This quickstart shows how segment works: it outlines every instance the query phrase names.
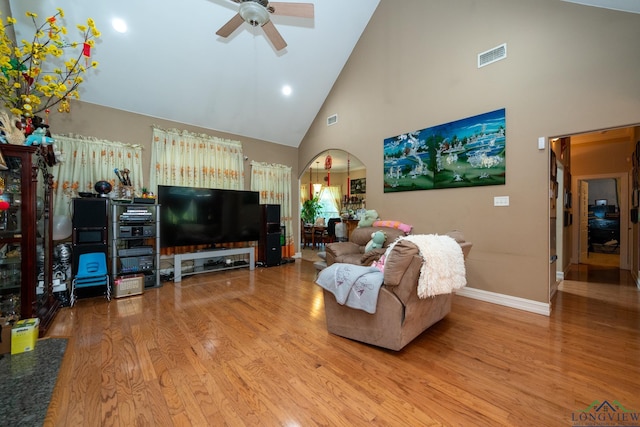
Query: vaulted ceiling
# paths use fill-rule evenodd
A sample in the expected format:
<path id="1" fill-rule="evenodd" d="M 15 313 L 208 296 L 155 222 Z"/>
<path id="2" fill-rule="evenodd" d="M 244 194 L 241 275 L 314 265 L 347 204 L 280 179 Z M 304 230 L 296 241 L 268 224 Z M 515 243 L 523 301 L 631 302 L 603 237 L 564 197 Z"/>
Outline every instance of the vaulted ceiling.
<path id="1" fill-rule="evenodd" d="M 99 62 L 98 70 L 90 73 L 81 87 L 81 99 L 86 102 L 294 147 L 300 144 L 375 10 L 380 0 L 305 0 L 314 4 L 314 19 L 272 15 L 272 21 L 289 46 L 277 51 L 263 33 L 263 29 L 244 23 L 227 38 L 217 37 L 216 32 L 238 12 L 239 4 L 229 0 L 8 0 L 11 15 L 19 19 L 16 29 L 19 39 L 33 35 L 33 26 L 24 18 L 26 10 L 34 12 L 42 19 L 53 14 L 58 7 L 63 8 L 70 39 L 76 34 L 75 26 L 91 16 L 102 34 L 93 52 L 93 59 Z M 601 0 L 576 3 L 605 5 L 610 8 L 640 12 L 640 0 Z M 112 18 L 119 18 L 127 22 L 128 32 L 119 34 L 112 26 Z M 286 85 L 291 86 L 291 95 L 285 97 L 280 90 Z"/>

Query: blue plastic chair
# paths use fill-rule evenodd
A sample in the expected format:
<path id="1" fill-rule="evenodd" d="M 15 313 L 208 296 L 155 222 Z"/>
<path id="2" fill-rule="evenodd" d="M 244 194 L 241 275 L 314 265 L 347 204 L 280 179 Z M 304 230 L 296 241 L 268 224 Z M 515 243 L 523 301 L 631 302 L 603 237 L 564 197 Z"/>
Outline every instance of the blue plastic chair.
<path id="1" fill-rule="evenodd" d="M 77 273 L 72 281 L 72 286 L 70 300 L 70 305 L 73 306 L 76 300 L 75 290 L 78 288 L 83 288 L 97 286 L 106 286 L 106 296 L 107 300 L 111 300 L 111 291 L 110 280 L 107 268 L 106 255 L 102 252 L 92 253 L 81 254 L 79 257 Z"/>

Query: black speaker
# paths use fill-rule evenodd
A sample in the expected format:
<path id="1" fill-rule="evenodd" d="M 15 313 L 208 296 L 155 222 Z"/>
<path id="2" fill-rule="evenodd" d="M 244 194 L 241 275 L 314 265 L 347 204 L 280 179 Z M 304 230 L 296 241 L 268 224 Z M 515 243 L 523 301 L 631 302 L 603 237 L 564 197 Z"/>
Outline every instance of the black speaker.
<path id="1" fill-rule="evenodd" d="M 109 200 L 106 198 L 74 198 L 72 205 L 73 209 L 72 220 L 72 226 L 75 228 L 106 228 L 108 225 L 108 204 Z"/>
<path id="2" fill-rule="evenodd" d="M 263 219 L 265 223 L 269 224 L 270 223 L 276 223 L 279 227 L 280 221 L 280 205 L 266 204 L 267 205 L 262 205 L 264 214 L 263 215 L 264 219 Z"/>
<path id="3" fill-rule="evenodd" d="M 268 266 L 275 266 L 280 265 L 281 261 L 281 251 L 280 232 L 276 233 L 267 233 L 265 241 L 266 246 L 265 249 L 265 258 L 264 263 Z"/>
<path id="4" fill-rule="evenodd" d="M 258 261 L 267 266 L 273 266 L 280 265 L 281 261 L 281 250 L 280 215 L 280 205 L 266 204 L 262 204 L 261 209 L 260 240 L 258 250 Z"/>
<path id="5" fill-rule="evenodd" d="M 109 200 L 106 198 L 74 198 L 72 201 L 72 225 L 73 229 L 72 238 L 72 272 L 73 278 L 77 274 L 80 256 L 83 254 L 100 252 L 105 254 L 108 261 L 108 216 Z M 75 289 L 77 298 L 83 298 L 103 295 L 107 287 L 101 286 Z"/>

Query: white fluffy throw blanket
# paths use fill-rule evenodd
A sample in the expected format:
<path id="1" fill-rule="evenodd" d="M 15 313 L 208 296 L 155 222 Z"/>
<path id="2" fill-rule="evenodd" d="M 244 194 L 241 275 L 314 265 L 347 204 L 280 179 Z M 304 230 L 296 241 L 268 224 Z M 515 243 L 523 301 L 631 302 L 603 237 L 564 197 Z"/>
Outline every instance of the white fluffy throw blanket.
<path id="1" fill-rule="evenodd" d="M 436 295 L 450 293 L 454 290 L 466 287 L 466 273 L 462 249 L 455 239 L 445 235 L 411 235 L 400 237 L 396 242 L 404 239 L 414 243 L 418 248 L 423 260 L 417 291 L 420 298 L 432 297 Z"/>

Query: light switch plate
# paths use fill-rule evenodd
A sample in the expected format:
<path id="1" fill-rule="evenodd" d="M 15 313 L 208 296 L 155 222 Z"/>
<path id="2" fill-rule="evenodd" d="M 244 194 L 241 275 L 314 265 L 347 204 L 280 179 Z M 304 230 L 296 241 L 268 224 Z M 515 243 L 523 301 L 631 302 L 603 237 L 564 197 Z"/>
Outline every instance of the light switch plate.
<path id="1" fill-rule="evenodd" d="M 538 149 L 540 150 L 544 150 L 546 145 L 546 138 L 544 137 L 539 137 L 538 140 Z"/>
<path id="2" fill-rule="evenodd" d="M 495 196 L 494 199 L 494 206 L 501 206 L 499 207 L 505 206 L 509 206 L 509 196 Z"/>

